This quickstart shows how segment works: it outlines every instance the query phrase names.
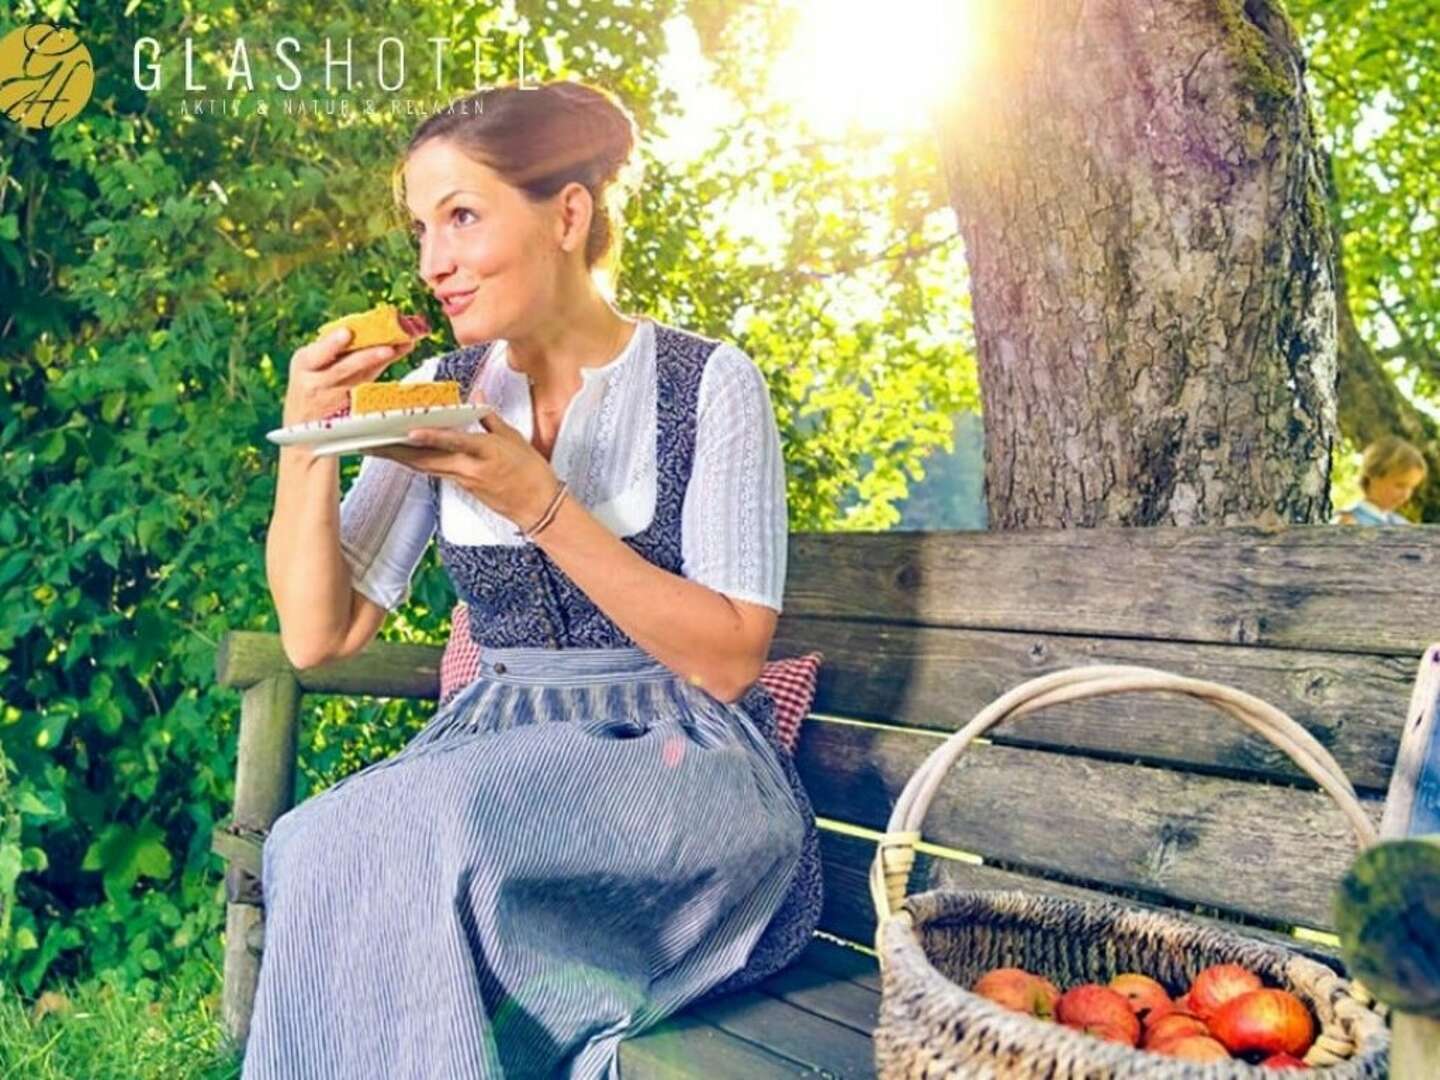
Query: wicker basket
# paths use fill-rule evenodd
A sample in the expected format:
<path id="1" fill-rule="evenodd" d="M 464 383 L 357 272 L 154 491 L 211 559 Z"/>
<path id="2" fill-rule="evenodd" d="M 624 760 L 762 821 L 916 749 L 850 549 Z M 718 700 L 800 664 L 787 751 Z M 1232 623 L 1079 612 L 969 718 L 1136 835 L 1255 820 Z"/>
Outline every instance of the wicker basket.
<path id="1" fill-rule="evenodd" d="M 1237 962 L 1305 1000 L 1320 1020 L 1320 1031 L 1305 1061 L 1329 1080 L 1385 1077 L 1390 1039 L 1382 1010 L 1361 985 L 1296 952 L 1173 915 L 1102 901 L 1081 901 L 1026 892 L 938 889 L 907 897 L 907 886 L 924 815 L 949 769 L 972 740 L 1000 722 L 1060 703 L 1125 692 L 1177 692 L 1207 702 L 1243 722 L 1284 751 L 1331 796 L 1348 818 L 1361 849 L 1376 842 L 1376 832 L 1335 760 L 1302 726 L 1272 706 L 1234 688 L 1142 667 L 1099 665 L 1065 670 L 1026 682 L 994 702 L 932 752 L 900 794 L 871 868 L 870 887 L 878 918 L 876 943 L 882 972 L 882 1001 L 873 1043 L 881 1080 L 975 1078 L 1258 1080 L 1286 1075 L 1243 1062 L 1190 1063 L 1098 1039 L 1082 1032 L 1005 1009 L 967 990 L 986 969 L 1015 965 L 1047 976 L 1063 988 L 1088 981 L 1104 983 L 1121 971 L 1145 971 L 1179 994 L 1199 971 L 1212 963 Z"/>

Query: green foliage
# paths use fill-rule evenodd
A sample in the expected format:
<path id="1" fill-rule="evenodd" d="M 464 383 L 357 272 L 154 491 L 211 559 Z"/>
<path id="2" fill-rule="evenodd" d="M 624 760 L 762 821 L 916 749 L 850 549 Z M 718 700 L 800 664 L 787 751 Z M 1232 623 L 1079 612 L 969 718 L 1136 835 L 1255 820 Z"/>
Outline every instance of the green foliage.
<path id="1" fill-rule="evenodd" d="M 1440 205 L 1440 7 L 1431 0 L 1288 0 L 1288 7 L 1305 40 L 1316 107 L 1333 157 L 1352 310 L 1383 358 L 1398 360 L 1405 375 L 1416 379 L 1415 393 L 1440 414 Z"/>
<path id="2" fill-rule="evenodd" d="M 94 972 L 139 994 L 155 994 L 157 976 L 192 954 L 218 966 L 225 908 L 219 858 L 209 851 L 211 830 L 232 804 L 238 698 L 214 687 L 215 647 L 226 629 L 276 630 L 262 552 L 274 495 L 274 451 L 263 435 L 278 424 L 290 354 L 325 320 L 385 298 L 445 325 L 417 277 L 414 249 L 390 211 L 389 169 L 416 116 L 283 115 L 283 99 L 257 63 L 257 91 L 225 95 L 270 104 L 270 116 L 196 116 L 182 110 L 185 34 L 195 37 L 201 77 L 217 95 L 232 40 L 356 38 L 356 57 L 373 56 L 379 29 L 397 25 L 388 4 L 236 6 L 208 1 L 85 6 L 25 1 L 0 14 L 0 33 L 44 17 L 77 26 L 99 72 L 94 98 L 77 119 L 40 133 L 0 121 L 0 606 L 0 976 L 26 991 Z M 632 210 L 617 303 L 739 343 L 768 376 L 787 451 L 794 528 L 884 528 L 931 451 L 950 447 L 950 413 L 975 401 L 958 251 L 950 240 L 934 150 L 919 139 L 888 147 L 796 146 L 783 117 L 757 131 L 749 114 L 733 117 L 713 154 L 687 165 L 647 160 L 649 181 Z M 555 47 L 526 56 L 533 78 L 578 75 L 617 90 L 647 130 L 658 130 L 676 103 L 656 73 L 671 3 L 615 3 L 513 5 Z M 297 799 L 399 748 L 430 715 L 424 704 L 321 701 L 303 719 Z M 406 39 L 482 40 L 488 75 L 515 78 L 517 28 L 499 25 L 496 5 L 425 4 L 406 11 Z M 418 571 L 410 604 L 385 624 L 387 640 L 443 641 L 454 596 L 433 551 Z M 757 192 L 782 209 L 787 237 L 770 253 L 731 226 L 731 207 Z M 163 42 L 162 90 L 148 96 L 130 83 L 131 45 L 142 33 Z M 323 51 L 301 51 L 307 98 L 323 99 Z M 468 90 L 463 64 L 445 98 Z M 441 331 L 422 354 L 454 347 Z M 341 485 L 351 482 L 359 459 L 346 460 Z"/>

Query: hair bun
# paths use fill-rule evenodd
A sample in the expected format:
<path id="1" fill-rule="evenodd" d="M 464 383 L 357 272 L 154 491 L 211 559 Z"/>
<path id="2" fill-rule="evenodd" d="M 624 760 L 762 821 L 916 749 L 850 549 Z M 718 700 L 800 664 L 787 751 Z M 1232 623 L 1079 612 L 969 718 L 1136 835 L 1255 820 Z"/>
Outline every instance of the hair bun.
<path id="1" fill-rule="evenodd" d="M 522 89 L 514 83 L 490 88 L 457 100 L 451 107 L 424 119 L 407 143 L 405 158 L 428 139 L 449 138 L 471 158 L 495 170 L 506 181 L 538 200 L 549 198 L 571 183 L 582 183 L 596 204 L 586 248 L 587 266 L 608 255 L 615 237 L 610 223 L 630 194 L 639 187 L 643 172 L 635 154 L 639 130 L 631 111 L 609 90 L 581 82 L 562 80 Z M 396 197 L 401 200 L 398 176 L 397 168 Z"/>

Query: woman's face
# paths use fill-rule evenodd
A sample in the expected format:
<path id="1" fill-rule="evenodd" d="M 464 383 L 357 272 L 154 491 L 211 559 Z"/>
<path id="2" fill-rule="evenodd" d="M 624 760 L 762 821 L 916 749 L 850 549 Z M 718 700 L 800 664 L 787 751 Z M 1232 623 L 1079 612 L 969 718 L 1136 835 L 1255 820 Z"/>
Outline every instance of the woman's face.
<path id="1" fill-rule="evenodd" d="M 1368 500 L 1382 510 L 1388 511 L 1395 510 L 1404 505 L 1423 481 L 1425 472 L 1418 468 L 1394 472 L 1372 478 L 1366 492 Z"/>
<path id="2" fill-rule="evenodd" d="M 522 191 L 504 182 L 495 171 L 467 157 L 446 139 L 431 139 L 416 149 L 404 164 L 406 200 L 412 227 L 419 240 L 419 274 L 433 293 L 440 297 L 459 344 L 522 336 L 555 300 L 560 249 L 553 215 L 547 214 L 548 204 L 533 204 Z M 445 302 L 448 295 L 468 292 L 454 303 Z"/>

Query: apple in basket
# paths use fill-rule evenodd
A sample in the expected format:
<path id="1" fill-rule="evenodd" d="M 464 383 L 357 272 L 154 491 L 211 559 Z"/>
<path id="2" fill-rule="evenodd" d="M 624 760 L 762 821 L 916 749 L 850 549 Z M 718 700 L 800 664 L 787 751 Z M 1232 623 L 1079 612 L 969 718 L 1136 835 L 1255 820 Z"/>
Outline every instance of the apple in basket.
<path id="1" fill-rule="evenodd" d="M 1087 983 L 1068 990 L 1058 1000 L 1055 1010 L 1056 1019 L 1063 1025 L 1084 1031 L 1101 1039 L 1123 1043 L 1133 1047 L 1138 1044 L 1141 1032 L 1141 1024 L 1125 996 L 1108 987 L 1092 983 Z"/>
<path id="2" fill-rule="evenodd" d="M 1147 1027 L 1163 1017 L 1170 1015 L 1183 1015 L 1198 1019 L 1189 1007 L 1188 999 L 1183 997 L 1178 999 L 1165 1001 L 1154 1006 L 1142 1017 L 1142 1023 Z"/>
<path id="3" fill-rule="evenodd" d="M 1184 1060 L 1199 1062 L 1209 1062 L 1230 1060 L 1231 1056 L 1223 1045 L 1211 1036 L 1192 1034 L 1168 1041 L 1159 1046 L 1151 1048 L 1154 1052 Z"/>
<path id="4" fill-rule="evenodd" d="M 1262 982 L 1256 974 L 1237 964 L 1218 964 L 1206 968 L 1197 974 L 1188 991 L 1189 1009 L 1199 1018 L 1208 1022 L 1217 1009 L 1227 1001 L 1244 993 L 1262 988 Z"/>
<path id="5" fill-rule="evenodd" d="M 1157 1049 L 1161 1044 L 1191 1035 L 1210 1035 L 1208 1027 L 1199 1018 L 1185 1012 L 1173 1011 L 1159 1017 L 1153 1017 L 1145 1026 L 1145 1032 L 1142 1046 L 1147 1049 Z"/>
<path id="6" fill-rule="evenodd" d="M 1233 1054 L 1258 1052 L 1268 1055 L 1279 1054 L 1304 1055 L 1315 1038 L 1315 1025 L 1308 1008 L 1297 996 L 1283 989 L 1261 988 L 1233 997 L 1220 1006 L 1209 1020 L 1210 1031 Z"/>
<path id="7" fill-rule="evenodd" d="M 1019 968 L 996 968 L 985 973 L 974 985 L 972 992 L 1009 1009 L 1046 1019 L 1052 1019 L 1060 992 L 1049 980 Z"/>
<path id="8" fill-rule="evenodd" d="M 1126 972 L 1115 976 L 1109 983 L 1109 987 L 1128 999 L 1133 1012 L 1143 1021 L 1146 1017 L 1154 1014 L 1157 1009 L 1168 1011 L 1173 1007 L 1169 994 L 1159 982 L 1148 976 L 1140 973 Z"/>

